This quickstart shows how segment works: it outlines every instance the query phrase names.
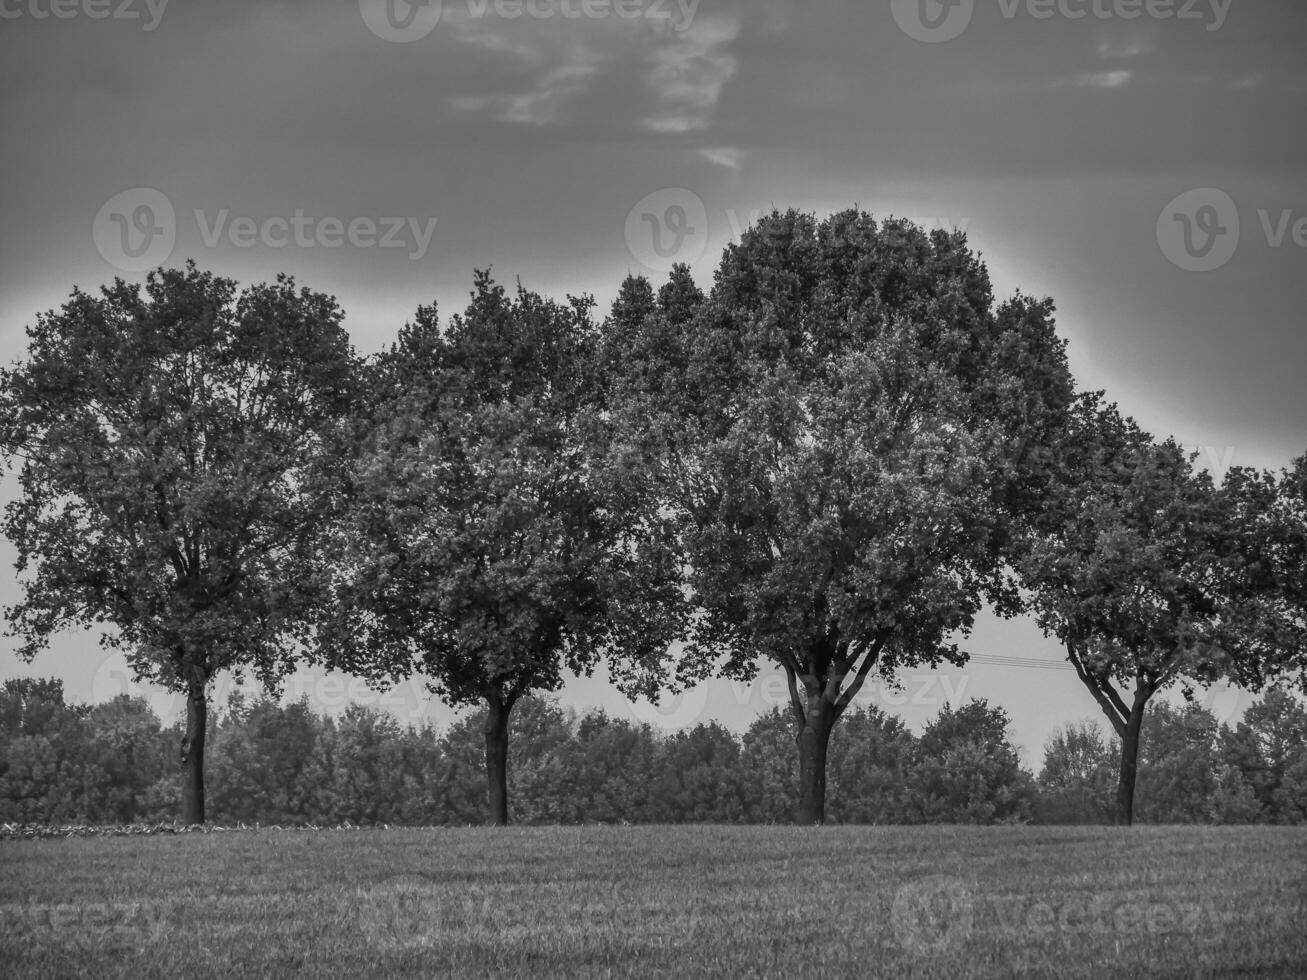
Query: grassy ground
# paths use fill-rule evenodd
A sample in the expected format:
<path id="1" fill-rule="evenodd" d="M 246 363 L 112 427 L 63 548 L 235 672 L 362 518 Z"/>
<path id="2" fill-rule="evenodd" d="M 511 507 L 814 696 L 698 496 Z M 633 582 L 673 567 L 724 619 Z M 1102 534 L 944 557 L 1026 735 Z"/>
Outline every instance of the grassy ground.
<path id="1" fill-rule="evenodd" d="M 631 828 L 265 831 L 202 835 L 0 842 L 0 972 L 9 977 L 493 976 L 1101 976 L 1106 977 L 1307 976 L 1307 828 L 824 828 Z"/>

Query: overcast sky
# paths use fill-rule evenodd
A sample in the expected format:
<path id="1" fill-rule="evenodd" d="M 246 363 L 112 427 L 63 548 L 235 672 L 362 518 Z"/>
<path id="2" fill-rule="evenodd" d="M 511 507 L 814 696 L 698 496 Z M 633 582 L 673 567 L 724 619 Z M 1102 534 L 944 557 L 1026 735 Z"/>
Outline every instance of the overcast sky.
<path id="1" fill-rule="evenodd" d="M 658 278 L 672 261 L 688 261 L 705 287 L 723 247 L 760 211 L 793 206 L 821 214 L 851 205 L 963 229 L 986 259 L 999 292 L 1053 296 L 1079 384 L 1104 390 L 1148 429 L 1199 449 L 1214 463 L 1279 467 L 1307 449 L 1307 322 L 1307 5 L 1291 0 L 809 0 L 531 0 L 435 0 L 412 8 L 403 0 L 0 0 L 0 361 L 22 357 L 25 326 L 70 293 L 187 258 L 246 283 L 285 271 L 341 300 L 358 350 L 376 351 L 419 305 L 435 299 L 446 314 L 463 306 L 476 267 L 548 294 L 593 293 L 605 310 L 628 270 Z M 983 657 L 1033 658 L 1044 668 L 983 661 L 942 677 L 912 677 L 902 695 L 878 691 L 871 699 L 919 726 L 948 695 L 988 697 L 1006 707 L 1031 763 L 1053 728 L 1097 713 L 1057 648 L 1028 623 L 983 619 L 970 647 Z M 16 640 L 0 639 L 0 676 L 60 675 L 73 698 L 101 700 L 125 686 L 90 634 L 64 637 L 32 666 L 15 661 Z M 721 683 L 674 705 L 663 720 L 676 725 L 714 716 L 739 729 L 780 692 L 767 683 L 745 690 Z M 600 679 L 569 685 L 566 702 L 631 711 Z M 293 687 L 334 708 L 362 688 L 301 678 Z M 421 699 L 409 689 L 388 699 L 406 719 Z M 0 603 L 17 595 L 12 574 L 3 575 Z M 1211 704 L 1227 715 L 1239 701 L 1217 694 Z M 421 715 L 445 724 L 450 712 L 434 705 Z"/>

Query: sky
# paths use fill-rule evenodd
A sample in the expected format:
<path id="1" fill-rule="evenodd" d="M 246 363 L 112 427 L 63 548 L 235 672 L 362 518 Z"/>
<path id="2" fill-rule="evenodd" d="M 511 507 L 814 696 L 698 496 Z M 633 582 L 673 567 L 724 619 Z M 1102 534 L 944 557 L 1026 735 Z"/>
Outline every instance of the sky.
<path id="1" fill-rule="evenodd" d="M 475 268 L 552 296 L 592 294 L 605 311 L 628 271 L 659 281 L 673 261 L 686 261 L 706 288 L 724 247 L 762 212 L 793 207 L 820 215 L 850 206 L 965 231 L 988 265 L 999 295 L 1053 296 L 1078 385 L 1104 391 L 1148 430 L 1192 447 L 1216 473 L 1231 465 L 1279 468 L 1307 450 L 1307 323 L 1307 5 L 1286 0 L 430 0 L 0 0 L 0 362 L 22 359 L 27 324 L 83 289 L 188 260 L 248 284 L 285 272 L 340 299 L 357 350 L 379 350 L 419 306 L 435 300 L 444 315 L 464 307 Z M 1097 715 L 1057 646 L 1027 621 L 983 617 L 966 646 L 977 656 L 965 670 L 910 672 L 863 698 L 919 728 L 945 704 L 980 696 L 1007 709 L 1026 760 L 1037 766 L 1045 739 L 1060 726 Z M 714 718 L 737 730 L 785 697 L 770 674 L 751 686 L 715 682 L 658 708 L 629 704 L 601 677 L 570 682 L 561 700 L 674 728 Z M 99 701 L 125 691 L 147 693 L 167 717 L 178 701 L 132 683 L 120 659 L 100 651 L 95 633 L 62 635 L 31 665 L 16 660 L 17 639 L 0 637 L 0 676 L 61 676 L 71 698 Z M 380 694 L 347 677 L 297 674 L 287 688 L 334 712 L 353 699 L 392 709 L 401 719 L 447 724 L 453 715 L 414 684 Z M 1249 696 L 1220 690 L 1205 696 L 1219 717 L 1236 718 Z M 0 575 L 0 605 L 18 596 L 14 574 Z M 0 477 L 0 500 L 13 499 L 15 480 Z M 12 568 L 14 550 L 0 542 L 0 566 Z"/>

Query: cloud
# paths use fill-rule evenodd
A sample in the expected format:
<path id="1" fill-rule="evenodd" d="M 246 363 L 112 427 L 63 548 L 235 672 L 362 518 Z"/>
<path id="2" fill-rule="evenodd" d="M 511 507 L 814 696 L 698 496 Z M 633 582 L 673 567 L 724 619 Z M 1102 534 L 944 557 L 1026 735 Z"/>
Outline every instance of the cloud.
<path id="1" fill-rule="evenodd" d="M 1076 86 L 1109 89 L 1114 89 L 1122 87 L 1129 83 L 1133 76 L 1133 72 L 1126 70 L 1117 70 L 1105 72 L 1082 73 L 1076 77 L 1075 82 Z"/>
<path id="2" fill-rule="evenodd" d="M 464 17 L 451 21 L 453 37 L 464 45 L 485 51 L 504 62 L 494 74 L 504 91 L 450 96 L 447 101 L 451 108 L 461 113 L 485 115 L 501 123 L 543 126 L 560 122 L 571 104 L 586 93 L 607 59 L 580 31 L 560 30 L 554 25 L 531 25 L 538 29 L 525 31 L 482 18 Z"/>
<path id="3" fill-rule="evenodd" d="M 586 97 L 588 110 L 600 111 L 611 100 L 605 92 L 642 93 L 644 104 L 623 115 L 650 133 L 681 133 L 705 129 L 726 82 L 737 70 L 737 59 L 728 49 L 741 32 L 739 15 L 719 15 L 691 20 L 686 27 L 673 20 L 648 17 L 633 19 L 600 18 L 580 21 L 551 18 L 526 23 L 457 15 L 448 24 L 452 38 L 460 44 L 486 53 L 487 71 L 473 84 L 498 90 L 462 92 L 448 98 L 449 105 L 458 112 L 481 114 L 500 122 L 542 125 L 566 121 L 568 110 Z"/>
<path id="4" fill-rule="evenodd" d="M 736 57 L 727 49 L 740 33 L 739 18 L 718 17 L 698 20 L 689 30 L 678 34 L 667 34 L 653 44 L 648 60 L 649 68 L 647 83 L 659 106 L 643 119 L 646 130 L 657 133 L 683 133 L 706 128 L 726 82 L 734 75 L 738 66 Z"/>
<path id="5" fill-rule="evenodd" d="M 1138 35 L 1129 37 L 1107 38 L 1101 39 L 1094 50 L 1098 57 L 1107 60 L 1116 60 L 1140 57 L 1153 52 L 1155 47 L 1151 39 Z"/>
<path id="6" fill-rule="evenodd" d="M 700 148 L 699 153 L 703 158 L 716 165 L 732 170 L 738 170 L 743 160 L 743 154 L 739 149 L 728 147 L 719 147 L 717 148 Z"/>
<path id="7" fill-rule="evenodd" d="M 1235 91 L 1253 91 L 1262 87 L 1266 80 L 1266 73 L 1262 72 L 1254 72 L 1236 79 L 1231 86 Z"/>
<path id="8" fill-rule="evenodd" d="M 539 74 L 530 90 L 507 94 L 450 97 L 448 102 L 458 112 L 485 114 L 501 122 L 513 124 L 547 125 L 556 123 L 572 100 L 585 93 L 598 70 L 598 65 L 582 56 L 577 62 L 562 65 Z"/>

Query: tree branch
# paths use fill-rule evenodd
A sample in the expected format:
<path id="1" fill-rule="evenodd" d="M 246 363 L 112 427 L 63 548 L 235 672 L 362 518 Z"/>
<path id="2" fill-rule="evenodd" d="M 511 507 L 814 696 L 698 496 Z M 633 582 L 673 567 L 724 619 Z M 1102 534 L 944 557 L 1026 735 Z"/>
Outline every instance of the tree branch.
<path id="1" fill-rule="evenodd" d="M 835 702 L 835 708 L 837 717 L 844 712 L 861 690 L 872 667 L 877 661 L 887 639 L 886 633 L 880 633 L 864 653 L 864 659 L 857 672 L 851 685 Z"/>
<path id="2" fill-rule="evenodd" d="M 1068 658 L 1082 682 L 1088 689 L 1098 703 L 1119 737 L 1124 737 L 1126 723 L 1130 714 L 1129 710 L 1107 680 L 1102 680 L 1090 674 L 1084 665 L 1072 642 L 1068 641 L 1066 645 Z"/>
<path id="3" fill-rule="evenodd" d="M 806 715 L 800 698 L 798 694 L 797 681 L 797 674 L 791 658 L 787 657 L 782 663 L 786 673 L 790 697 L 791 710 L 800 729 L 806 726 Z"/>

